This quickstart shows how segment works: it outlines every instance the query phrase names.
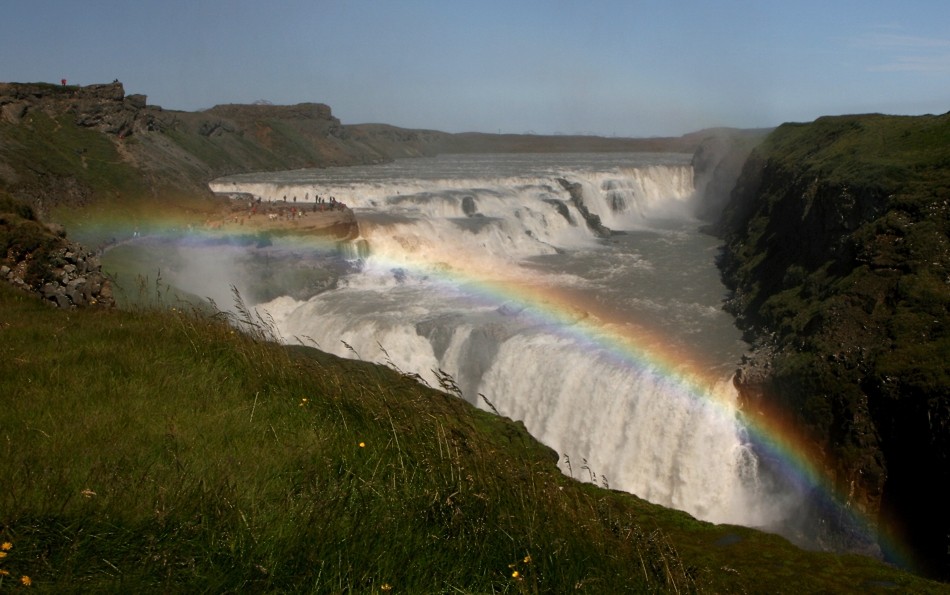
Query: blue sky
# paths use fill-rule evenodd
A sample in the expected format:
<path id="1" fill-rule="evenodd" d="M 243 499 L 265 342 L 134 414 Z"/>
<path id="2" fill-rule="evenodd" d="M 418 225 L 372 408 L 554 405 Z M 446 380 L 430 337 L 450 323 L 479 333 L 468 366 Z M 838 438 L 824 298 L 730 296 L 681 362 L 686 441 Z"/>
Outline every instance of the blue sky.
<path id="1" fill-rule="evenodd" d="M 3 0 L 0 27 L 0 81 L 94 83 L 122 80 L 128 93 L 148 94 L 149 102 L 167 109 L 199 110 L 220 103 L 247 103 L 262 99 L 283 105 L 308 101 L 327 103 L 344 123 L 383 122 L 405 127 L 452 131 L 575 133 L 627 136 L 676 135 L 711 126 L 764 127 L 831 114 L 874 112 L 905 114 L 950 112 L 950 3 L 946 0 L 783 1 L 493 0 L 230 0 Z"/>

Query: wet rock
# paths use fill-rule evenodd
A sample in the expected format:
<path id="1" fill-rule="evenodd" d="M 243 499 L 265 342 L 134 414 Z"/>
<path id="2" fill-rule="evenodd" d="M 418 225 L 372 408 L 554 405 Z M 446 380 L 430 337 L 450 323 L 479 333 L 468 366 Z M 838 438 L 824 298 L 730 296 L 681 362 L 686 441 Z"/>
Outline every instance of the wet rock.
<path id="1" fill-rule="evenodd" d="M 599 216 L 589 211 L 584 201 L 582 186 L 578 183 L 574 183 L 562 178 L 557 178 L 559 183 L 570 195 L 572 204 L 575 206 L 585 220 L 589 229 L 598 236 L 604 238 L 609 237 L 612 233 L 610 229 L 603 225 Z"/>
<path id="2" fill-rule="evenodd" d="M 463 211 L 466 215 L 470 217 L 476 215 L 478 211 L 475 201 L 473 196 L 467 195 L 462 200 L 462 207 Z"/>

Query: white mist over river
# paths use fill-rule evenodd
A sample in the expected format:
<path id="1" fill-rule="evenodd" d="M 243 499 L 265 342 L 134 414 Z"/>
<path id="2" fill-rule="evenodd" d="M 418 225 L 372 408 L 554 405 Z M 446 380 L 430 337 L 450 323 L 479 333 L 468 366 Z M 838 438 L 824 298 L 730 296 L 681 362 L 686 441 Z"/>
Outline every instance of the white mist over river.
<path id="1" fill-rule="evenodd" d="M 392 365 L 437 387 L 439 369 L 454 378 L 466 399 L 485 409 L 488 401 L 502 414 L 524 422 L 531 434 L 561 454 L 561 469 L 577 478 L 628 491 L 653 502 L 686 511 L 704 520 L 775 528 L 791 517 L 792 499 L 770 492 L 736 414 L 731 375 L 747 346 L 721 303 L 726 293 L 715 264 L 719 241 L 698 231 L 701 223 L 693 218 L 693 175 L 689 155 L 663 154 L 462 155 L 402 160 L 385 165 L 240 175 L 214 181 L 211 188 L 222 193 L 240 192 L 310 210 L 317 196 L 344 203 L 356 212 L 361 238 L 340 249 L 359 265 L 334 288 L 302 301 L 286 296 L 255 306 L 271 315 L 285 341 L 314 344 L 331 353 Z M 600 238 L 585 221 L 584 207 L 614 233 Z M 572 200 L 568 186 L 581 190 L 583 205 Z"/>

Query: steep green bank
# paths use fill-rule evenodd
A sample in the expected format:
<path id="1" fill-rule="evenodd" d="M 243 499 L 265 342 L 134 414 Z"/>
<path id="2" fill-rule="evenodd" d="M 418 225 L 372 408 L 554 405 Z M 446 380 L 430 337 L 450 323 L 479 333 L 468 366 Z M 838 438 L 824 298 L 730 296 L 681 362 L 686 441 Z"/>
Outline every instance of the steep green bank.
<path id="1" fill-rule="evenodd" d="M 42 592 L 570 592 L 830 592 L 890 590 L 939 593 L 945 588 L 863 557 L 804 552 L 779 537 L 744 528 L 708 524 L 621 493 L 570 479 L 555 467 L 557 455 L 531 438 L 520 424 L 474 409 L 465 400 L 427 388 L 389 368 L 340 359 L 309 349 L 288 349 L 270 341 L 259 319 L 243 333 L 221 320 L 175 305 L 154 310 L 59 310 L 6 285 L 0 285 L 0 522 L 0 542 L 11 544 L 0 561 L 0 589 L 18 585 L 24 575 Z"/>
<path id="2" fill-rule="evenodd" d="M 950 191 L 950 115 L 914 117 L 863 116 L 826 117 L 809 124 L 785 124 L 751 153 L 720 225 L 727 243 L 722 268 L 735 293 L 730 306 L 758 343 L 757 353 L 736 379 L 745 406 L 751 413 L 783 419 L 798 430 L 827 469 L 850 506 L 896 531 L 898 540 L 910 543 L 927 573 L 950 578 L 950 398 Z M 842 518 L 822 518 L 832 532 L 848 531 Z"/>

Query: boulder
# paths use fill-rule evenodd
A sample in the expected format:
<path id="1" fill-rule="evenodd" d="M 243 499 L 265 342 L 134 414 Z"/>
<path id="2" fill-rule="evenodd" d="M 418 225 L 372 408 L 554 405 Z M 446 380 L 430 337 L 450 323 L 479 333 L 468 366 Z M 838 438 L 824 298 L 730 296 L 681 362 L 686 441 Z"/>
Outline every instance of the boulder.
<path id="1" fill-rule="evenodd" d="M 66 230 L 64 226 L 60 224 L 56 223 L 46 223 L 45 226 L 48 230 L 56 236 L 60 238 L 66 238 Z"/>
<path id="2" fill-rule="evenodd" d="M 24 102 L 16 102 L 14 103 L 9 103 L 2 106 L 2 116 L 4 120 L 10 123 L 18 123 L 24 116 L 27 110 L 28 104 Z"/>
<path id="3" fill-rule="evenodd" d="M 127 103 L 134 108 L 139 109 L 144 109 L 147 104 L 147 96 L 143 94 L 132 94 L 125 97 Z"/>

